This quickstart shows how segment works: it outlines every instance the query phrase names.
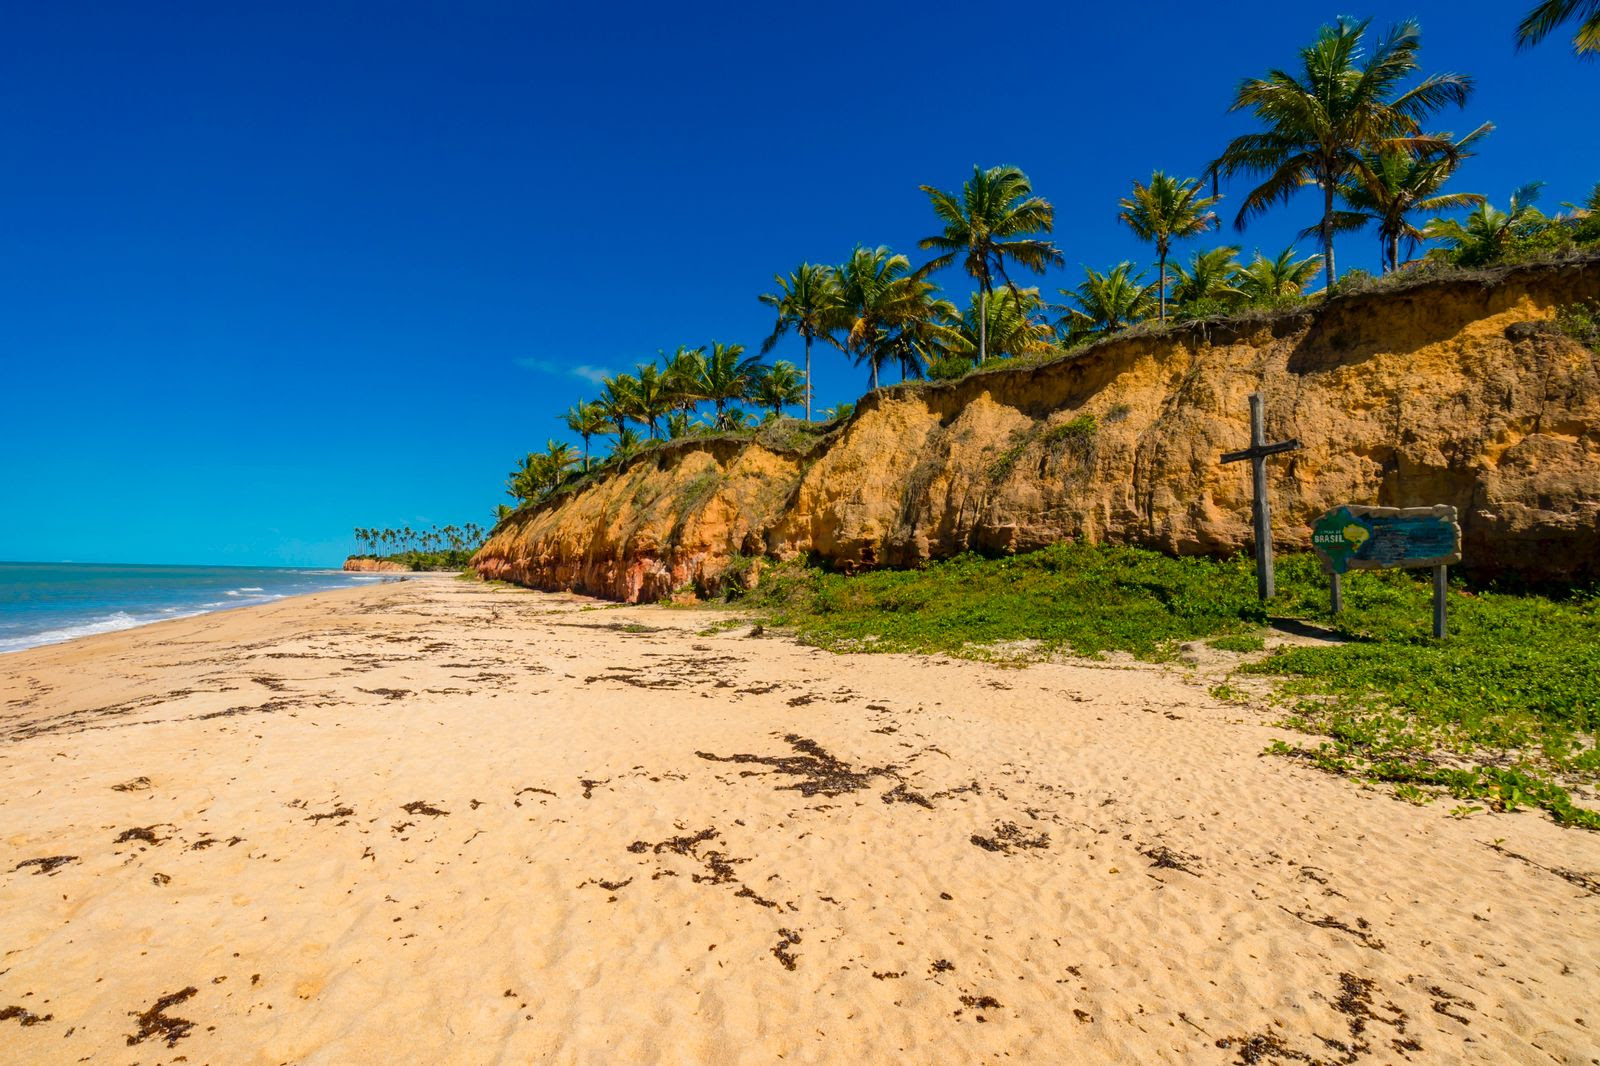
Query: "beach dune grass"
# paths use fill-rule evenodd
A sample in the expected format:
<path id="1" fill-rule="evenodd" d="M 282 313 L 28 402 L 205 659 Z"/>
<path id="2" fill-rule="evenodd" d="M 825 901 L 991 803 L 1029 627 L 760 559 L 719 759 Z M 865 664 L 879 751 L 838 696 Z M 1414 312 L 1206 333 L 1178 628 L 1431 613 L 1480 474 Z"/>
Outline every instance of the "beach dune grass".
<path id="1" fill-rule="evenodd" d="M 1565 823 L 1600 828 L 1600 817 L 1571 804 L 1569 795 L 1553 782 L 1600 782 L 1595 732 L 1600 723 L 1600 597 L 1594 589 L 1555 596 L 1484 589 L 1456 583 L 1449 594 L 1450 637 L 1442 643 L 1431 638 L 1431 585 L 1427 571 L 1362 572 L 1347 580 L 1344 611 L 1330 615 L 1327 579 L 1313 555 L 1292 555 L 1278 559 L 1278 596 L 1270 606 L 1271 621 L 1296 620 L 1321 628 L 1327 639 L 1279 646 L 1269 653 L 1249 655 L 1250 637 L 1269 632 L 1269 612 L 1256 599 L 1250 559 L 1173 558 L 1137 548 L 1064 543 L 1031 554 L 995 559 L 966 555 L 913 571 L 879 571 L 849 576 L 792 564 L 772 569 L 745 601 L 810 644 L 833 650 L 940 653 L 975 658 L 1041 657 L 1058 650 L 1087 656 L 1120 651 L 1148 660 L 1173 659 L 1182 643 L 1204 639 L 1218 649 L 1244 652 L 1238 673 L 1269 679 L 1286 726 L 1327 738 L 1312 748 L 1280 744 L 1277 750 L 1326 768 L 1414 787 L 1431 786 L 1503 808 L 1537 804 Z"/>

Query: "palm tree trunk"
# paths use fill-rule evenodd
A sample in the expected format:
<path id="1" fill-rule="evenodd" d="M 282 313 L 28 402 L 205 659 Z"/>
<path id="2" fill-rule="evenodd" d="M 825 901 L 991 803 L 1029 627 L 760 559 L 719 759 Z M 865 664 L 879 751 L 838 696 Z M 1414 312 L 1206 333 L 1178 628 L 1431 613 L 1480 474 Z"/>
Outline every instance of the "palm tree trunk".
<path id="1" fill-rule="evenodd" d="M 1167 258 L 1167 252 L 1164 248 L 1159 250 L 1159 322 L 1164 325 L 1166 318 L 1165 312 L 1166 308 L 1166 280 L 1165 265 Z"/>
<path id="2" fill-rule="evenodd" d="M 1396 233 L 1391 235 L 1389 252 L 1390 266 L 1391 271 L 1398 271 L 1398 252 L 1400 235 Z"/>
<path id="3" fill-rule="evenodd" d="M 978 364 L 982 365 L 986 360 L 987 302 L 989 283 L 986 275 L 980 289 L 980 303 L 978 323 L 979 345 L 979 353 Z"/>
<path id="4" fill-rule="evenodd" d="M 873 392 L 877 391 L 879 386 L 878 363 L 876 357 L 869 357 L 870 377 L 870 385 Z"/>
<path id="5" fill-rule="evenodd" d="M 812 338 L 809 333 L 804 335 L 805 343 L 805 416 L 807 423 L 812 420 L 811 364 L 811 352 Z"/>
<path id="6" fill-rule="evenodd" d="M 1336 280 L 1333 240 L 1334 184 L 1331 179 L 1323 181 L 1325 201 L 1325 210 L 1321 226 L 1324 249 L 1326 287 L 1330 289 Z"/>
<path id="7" fill-rule="evenodd" d="M 589 470 L 590 434 L 583 434 L 582 437 L 584 446 L 583 469 L 586 474 Z"/>

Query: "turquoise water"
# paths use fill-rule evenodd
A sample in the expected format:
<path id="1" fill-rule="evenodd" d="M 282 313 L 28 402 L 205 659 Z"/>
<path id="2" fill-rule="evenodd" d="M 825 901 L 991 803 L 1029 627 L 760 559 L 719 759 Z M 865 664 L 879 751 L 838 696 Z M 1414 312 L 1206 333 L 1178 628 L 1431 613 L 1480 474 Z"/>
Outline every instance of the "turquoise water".
<path id="1" fill-rule="evenodd" d="M 352 574 L 327 569 L 16 563 L 0 562 L 0 653 L 207 612 L 269 602 L 294 595 L 394 579 L 398 575 Z"/>

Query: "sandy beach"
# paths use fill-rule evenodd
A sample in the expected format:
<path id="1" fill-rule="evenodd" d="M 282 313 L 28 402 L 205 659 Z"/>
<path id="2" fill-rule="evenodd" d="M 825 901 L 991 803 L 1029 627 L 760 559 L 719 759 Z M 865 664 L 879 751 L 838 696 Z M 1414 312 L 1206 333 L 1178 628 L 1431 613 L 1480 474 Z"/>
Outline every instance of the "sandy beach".
<path id="1" fill-rule="evenodd" d="M 702 611 L 606 606 L 580 598 L 431 577 L 292 599 L 0 656 L 0 1061 L 7 1063 L 603 1063 L 1600 1062 L 1600 835 L 1558 828 L 1541 812 L 1451 818 L 1449 800 L 1418 807 L 1261 751 L 1277 736 L 1271 708 L 1219 702 L 1206 670 L 1090 662 L 1007 667 L 901 656 L 832 656 Z"/>

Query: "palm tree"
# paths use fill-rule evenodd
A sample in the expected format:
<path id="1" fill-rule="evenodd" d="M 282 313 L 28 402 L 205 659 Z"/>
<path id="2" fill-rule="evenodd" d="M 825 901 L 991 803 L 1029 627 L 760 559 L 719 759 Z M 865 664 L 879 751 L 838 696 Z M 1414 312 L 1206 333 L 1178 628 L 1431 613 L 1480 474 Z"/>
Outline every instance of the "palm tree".
<path id="1" fill-rule="evenodd" d="M 1340 187 L 1360 175 L 1365 164 L 1363 151 L 1453 152 L 1449 140 L 1421 134 L 1420 120 L 1450 104 L 1464 107 L 1473 85 L 1469 77 L 1455 74 L 1433 75 L 1401 93 L 1398 86 L 1417 70 L 1420 35 L 1416 21 L 1400 22 L 1366 54 L 1363 47 L 1369 20 L 1338 19 L 1334 25 L 1322 27 L 1314 43 L 1300 51 L 1301 78 L 1279 69 L 1243 83 L 1230 110 L 1252 109 L 1267 129 L 1235 138 L 1208 170 L 1214 177 L 1245 173 L 1266 178 L 1246 196 L 1234 223 L 1238 229 L 1276 203 L 1287 202 L 1302 185 L 1319 185 L 1323 193 L 1323 212 L 1318 226 L 1328 283 L 1336 280 L 1333 239 L 1336 228 L 1335 197 Z"/>
<path id="2" fill-rule="evenodd" d="M 805 348 L 804 390 L 805 418 L 811 421 L 811 349 L 814 340 L 830 333 L 838 314 L 839 292 L 834 272 L 828 267 L 803 262 L 788 278 L 774 275 L 780 292 L 760 294 L 759 300 L 777 311 L 777 320 L 772 333 L 762 344 L 760 354 L 768 355 L 780 337 L 792 329 L 803 337 Z"/>
<path id="3" fill-rule="evenodd" d="M 1478 266 L 1493 262 L 1502 256 L 1512 241 L 1545 222 L 1545 216 L 1534 206 L 1543 183 L 1529 183 L 1511 193 L 1508 212 L 1499 211 L 1486 202 L 1468 215 L 1464 223 L 1453 219 L 1435 218 L 1422 229 L 1424 239 L 1443 242 L 1447 247 L 1455 264 L 1463 266 Z"/>
<path id="4" fill-rule="evenodd" d="M 898 361 L 904 370 L 918 359 L 926 359 L 933 349 L 955 343 L 956 331 L 945 322 L 955 317 L 953 305 L 932 296 L 936 288 L 924 278 L 934 263 L 911 273 L 908 259 L 885 248 L 869 249 L 857 247 L 849 260 L 837 270 L 840 295 L 838 327 L 844 335 L 844 342 L 828 337 L 858 364 L 866 363 L 870 369 L 870 387 L 875 391 L 879 386 L 880 367 Z"/>
<path id="5" fill-rule="evenodd" d="M 638 374 L 634 380 L 633 395 L 637 417 L 647 425 L 650 439 L 657 437 L 657 424 L 660 418 L 671 410 L 676 400 L 671 380 L 655 363 L 637 365 Z"/>
<path id="6" fill-rule="evenodd" d="M 583 445 L 582 465 L 585 473 L 590 468 L 590 441 L 593 436 L 608 432 L 611 423 L 606 417 L 600 404 L 587 401 L 581 401 L 568 409 L 564 416 L 565 423 L 569 430 L 581 438 Z"/>
<path id="7" fill-rule="evenodd" d="M 1057 290 L 1072 303 L 1065 308 L 1069 312 L 1063 322 L 1069 335 L 1075 338 L 1107 336 L 1147 317 L 1154 308 L 1154 284 L 1142 284 L 1143 276 L 1135 273 L 1132 264 L 1124 261 L 1104 275 L 1086 267 L 1086 279 L 1074 290 Z"/>
<path id="8" fill-rule="evenodd" d="M 602 380 L 601 396 L 596 403 L 605 421 L 619 433 L 625 428 L 627 420 L 640 420 L 638 416 L 637 381 L 632 375 L 619 374 Z"/>
<path id="9" fill-rule="evenodd" d="M 780 360 L 767 369 L 759 378 L 749 398 L 760 406 L 772 411 L 774 417 L 782 417 L 782 407 L 801 404 L 806 398 L 806 388 L 797 368 L 792 363 Z"/>
<path id="10" fill-rule="evenodd" d="M 725 409 L 727 402 L 743 399 L 755 384 L 762 366 L 758 356 L 744 357 L 744 346 L 736 344 L 728 345 L 713 342 L 709 355 L 704 357 L 695 391 L 714 404 L 716 409 L 715 428 L 722 431 L 730 428 Z"/>
<path id="11" fill-rule="evenodd" d="M 1208 251 L 1193 253 L 1187 268 L 1182 265 L 1174 266 L 1174 280 L 1171 293 L 1174 304 L 1180 307 L 1204 300 L 1218 301 L 1225 304 L 1243 296 L 1233 283 L 1240 268 L 1237 258 L 1240 246 L 1222 246 Z"/>
<path id="12" fill-rule="evenodd" d="M 568 470 L 578 462 L 577 451 L 569 444 L 551 439 L 547 441 L 547 450 L 538 457 L 540 461 L 540 470 L 543 480 L 543 488 L 546 493 L 558 487 L 566 475 Z"/>
<path id="13" fill-rule="evenodd" d="M 624 459 L 636 452 L 641 444 L 640 436 L 630 427 L 623 426 L 617 433 L 612 449 L 608 456 L 607 462 Z"/>
<path id="14" fill-rule="evenodd" d="M 671 358 L 661 353 L 664 369 L 664 376 L 667 380 L 670 404 L 673 410 L 687 416 L 699 402 L 708 398 L 698 392 L 705 368 L 704 347 L 692 348 L 680 346 Z"/>
<path id="15" fill-rule="evenodd" d="M 1162 322 L 1166 319 L 1167 258 L 1172 240 L 1196 235 L 1217 224 L 1217 216 L 1210 209 L 1221 198 L 1217 196 L 1204 197 L 1200 194 L 1198 181 L 1194 179 L 1175 179 L 1158 170 L 1152 173 L 1149 185 L 1133 182 L 1133 195 L 1120 201 L 1120 220 L 1127 224 L 1141 240 L 1154 243 L 1158 256 L 1159 315 Z"/>
<path id="16" fill-rule="evenodd" d="M 1371 222 L 1376 222 L 1384 273 L 1398 270 L 1401 238 L 1416 243 L 1423 235 L 1406 217 L 1415 212 L 1437 212 L 1482 205 L 1486 198 L 1479 194 L 1466 193 L 1438 194 L 1438 190 L 1455 172 L 1463 160 L 1472 154 L 1466 149 L 1494 128 L 1487 122 L 1452 144 L 1453 152 L 1425 152 L 1414 156 L 1397 148 L 1366 154 L 1359 176 L 1340 187 L 1339 194 L 1351 211 L 1342 213 L 1341 228 L 1353 228 Z"/>
<path id="17" fill-rule="evenodd" d="M 1289 247 L 1274 259 L 1268 259 L 1257 250 L 1250 264 L 1240 269 L 1234 278 L 1233 285 L 1248 301 L 1270 303 L 1280 299 L 1301 297 L 1311 282 L 1324 267 L 1314 255 L 1300 260 L 1295 259 L 1295 248 Z"/>
<path id="18" fill-rule="evenodd" d="M 1047 323 L 1037 319 L 1043 308 L 1037 287 L 1019 290 L 1001 289 L 985 303 L 980 292 L 973 292 L 967 309 L 956 326 L 962 349 L 974 353 L 978 352 L 980 334 L 986 338 L 991 357 L 1013 357 L 1046 353 L 1055 346 L 1055 332 Z"/>
<path id="19" fill-rule="evenodd" d="M 1010 289 L 1016 289 L 1004 268 L 1008 260 L 1041 274 L 1051 265 L 1062 265 L 1063 255 L 1050 242 L 1035 235 L 1049 235 L 1053 226 L 1053 207 L 1048 201 L 1032 195 L 1031 185 L 1025 174 L 1015 166 L 997 166 L 984 171 L 975 166 L 971 180 L 963 184 L 960 196 L 925 185 L 919 187 L 930 197 L 935 213 L 945 225 L 942 233 L 921 239 L 918 247 L 942 252 L 924 268 L 924 272 L 944 268 L 962 254 L 964 269 L 979 282 L 979 362 L 987 358 L 986 304 L 993 291 L 993 276 L 998 273 Z"/>
<path id="20" fill-rule="evenodd" d="M 1600 0 L 1544 0 L 1533 8 L 1517 27 L 1517 42 L 1519 48 L 1536 45 L 1561 24 L 1574 20 L 1578 21 L 1578 29 L 1573 42 L 1574 52 L 1580 55 L 1600 52 Z"/>

